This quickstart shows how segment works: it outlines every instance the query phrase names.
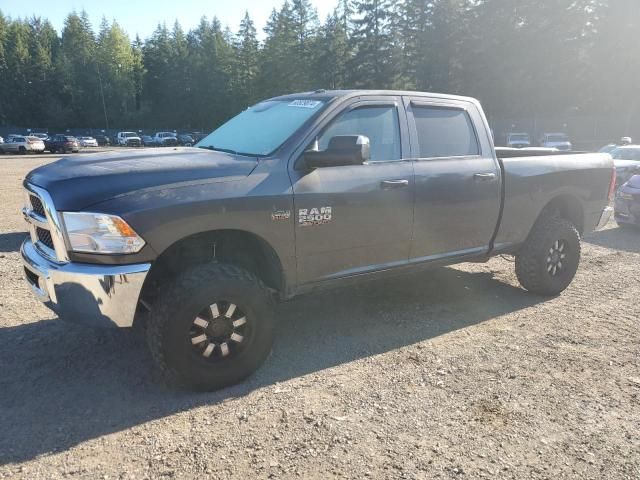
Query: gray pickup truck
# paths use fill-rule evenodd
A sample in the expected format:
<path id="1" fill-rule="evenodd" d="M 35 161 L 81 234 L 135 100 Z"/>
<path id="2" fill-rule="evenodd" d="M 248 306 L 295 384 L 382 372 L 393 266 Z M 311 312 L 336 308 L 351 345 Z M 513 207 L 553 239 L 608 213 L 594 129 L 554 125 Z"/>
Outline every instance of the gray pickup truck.
<path id="1" fill-rule="evenodd" d="M 232 384 L 251 374 L 269 354 L 273 339 L 273 303 L 316 289 L 467 261 L 482 261 L 499 254 L 514 255 L 517 276 L 524 289 L 538 295 L 557 295 L 570 284 L 579 265 L 580 238 L 608 221 L 615 178 L 612 160 L 607 154 L 574 154 L 508 150 L 496 152 L 480 103 L 471 98 L 414 92 L 322 90 L 268 99 L 240 113 L 192 147 L 67 158 L 31 171 L 24 183 L 27 201 L 23 213 L 31 232 L 21 248 L 26 279 L 36 296 L 63 319 L 90 325 L 121 327 L 144 325 L 153 360 L 168 380 L 192 389 L 209 390 Z"/>

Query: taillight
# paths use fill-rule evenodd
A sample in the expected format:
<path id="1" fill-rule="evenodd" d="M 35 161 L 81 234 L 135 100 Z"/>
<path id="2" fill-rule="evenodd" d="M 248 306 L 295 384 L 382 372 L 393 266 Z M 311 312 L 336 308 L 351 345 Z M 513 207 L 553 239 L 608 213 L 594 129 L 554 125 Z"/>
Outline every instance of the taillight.
<path id="1" fill-rule="evenodd" d="M 615 166 L 612 170 L 611 178 L 610 183 L 608 197 L 609 202 L 612 202 L 614 198 L 616 186 L 617 176 Z"/>

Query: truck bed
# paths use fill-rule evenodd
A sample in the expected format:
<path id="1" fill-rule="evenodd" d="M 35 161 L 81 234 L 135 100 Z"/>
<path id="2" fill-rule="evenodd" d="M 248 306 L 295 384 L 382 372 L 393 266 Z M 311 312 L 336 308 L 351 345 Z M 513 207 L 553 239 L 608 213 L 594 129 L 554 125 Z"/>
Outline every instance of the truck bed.
<path id="1" fill-rule="evenodd" d="M 494 241 L 494 250 L 498 251 L 522 244 L 543 208 L 555 201 L 564 200 L 563 204 L 570 205 L 571 214 L 580 233 L 585 234 L 595 230 L 608 197 L 608 187 L 613 170 L 613 163 L 609 155 L 596 153 L 554 152 L 497 148 L 496 151 L 503 175 L 503 208 L 500 225 Z"/>

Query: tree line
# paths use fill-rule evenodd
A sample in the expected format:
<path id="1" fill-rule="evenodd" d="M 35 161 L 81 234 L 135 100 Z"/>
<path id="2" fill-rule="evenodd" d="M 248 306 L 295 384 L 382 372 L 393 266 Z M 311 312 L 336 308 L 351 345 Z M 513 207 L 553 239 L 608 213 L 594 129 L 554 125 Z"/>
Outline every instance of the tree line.
<path id="1" fill-rule="evenodd" d="M 130 38 L 117 22 L 104 19 L 95 31 L 86 12 L 70 12 L 59 34 L 45 17 L 11 18 L 0 12 L 0 125 L 67 127 L 92 127 L 210 129 L 260 99 L 289 92 L 339 88 L 409 89 L 470 95 L 479 98 L 493 117 L 549 115 L 637 115 L 640 107 L 640 44 L 636 36 L 640 26 L 640 1 L 631 0 L 342 0 L 329 16 L 321 20 L 309 0 L 286 0 L 279 9 L 273 9 L 260 40 L 253 21 L 247 12 L 235 33 L 216 18 L 203 16 L 199 24 L 187 32 L 176 22 L 171 28 L 160 24 L 149 38 Z"/>

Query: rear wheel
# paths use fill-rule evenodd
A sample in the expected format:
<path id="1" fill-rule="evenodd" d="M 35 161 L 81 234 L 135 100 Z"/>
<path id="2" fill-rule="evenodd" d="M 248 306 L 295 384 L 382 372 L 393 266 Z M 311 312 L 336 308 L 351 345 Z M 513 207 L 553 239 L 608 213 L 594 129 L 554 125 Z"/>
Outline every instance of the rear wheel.
<path id="1" fill-rule="evenodd" d="M 20 146 L 18 150 L 19 154 L 25 155 L 27 152 L 25 147 L 21 146 Z"/>
<path id="2" fill-rule="evenodd" d="M 147 328 L 147 340 L 154 362 L 168 383 L 196 390 L 210 391 L 237 383 L 251 374 L 261 365 L 270 352 L 273 340 L 273 301 L 267 288 L 252 274 L 230 264 L 209 264 L 190 269 L 163 288 L 152 307 Z"/>
<path id="3" fill-rule="evenodd" d="M 546 216 L 537 221 L 523 247 L 516 257 L 515 265 L 517 278 L 522 286 L 530 292 L 547 296 L 557 295 L 567 288 L 572 281 L 579 265 L 581 250 L 580 236 L 574 225 L 567 220 L 556 216 Z"/>

